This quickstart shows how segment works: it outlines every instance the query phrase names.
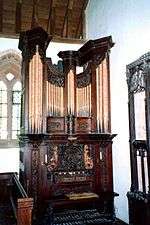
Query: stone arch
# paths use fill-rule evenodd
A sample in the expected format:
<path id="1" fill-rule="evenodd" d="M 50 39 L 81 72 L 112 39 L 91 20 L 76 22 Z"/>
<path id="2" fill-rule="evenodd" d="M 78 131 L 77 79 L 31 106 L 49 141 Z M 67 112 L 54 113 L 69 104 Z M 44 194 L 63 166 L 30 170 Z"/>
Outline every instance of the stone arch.
<path id="1" fill-rule="evenodd" d="M 5 75 L 9 74 L 7 73 L 12 73 L 15 77 L 16 80 L 20 80 L 21 78 L 21 54 L 15 50 L 11 49 L 4 51 L 0 53 L 0 80 L 3 79 L 4 79 Z"/>

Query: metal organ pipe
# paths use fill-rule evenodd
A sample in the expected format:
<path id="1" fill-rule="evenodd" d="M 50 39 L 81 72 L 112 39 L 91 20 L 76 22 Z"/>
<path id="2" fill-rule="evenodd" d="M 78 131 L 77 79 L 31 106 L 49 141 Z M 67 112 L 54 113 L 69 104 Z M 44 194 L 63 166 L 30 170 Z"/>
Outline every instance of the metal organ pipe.
<path id="1" fill-rule="evenodd" d="M 110 108 L 109 101 L 110 96 L 109 95 L 109 72 L 107 67 L 107 63 L 108 63 L 107 59 L 105 58 L 101 64 L 96 68 L 96 84 L 97 104 L 97 128 L 98 132 L 110 132 L 109 124 L 110 116 L 109 112 Z"/>
<path id="2" fill-rule="evenodd" d="M 43 64 L 42 64 L 38 50 L 38 46 L 36 46 L 36 53 L 31 60 L 29 64 L 29 132 L 32 133 L 41 133 L 42 131 L 42 106 L 43 82 L 43 78 L 42 74 L 43 70 Z"/>
<path id="3" fill-rule="evenodd" d="M 50 82 L 47 81 L 47 116 L 63 116 L 64 114 L 63 95 L 63 87 L 60 87 L 50 83 Z"/>
<path id="4" fill-rule="evenodd" d="M 106 57 L 103 62 L 103 98 L 104 102 L 103 100 L 104 112 L 104 131 L 107 132 L 109 131 L 109 109 L 110 111 L 109 106 L 109 98 L 108 94 L 109 96 L 108 87 L 109 89 L 108 84 L 108 73 L 107 62 Z"/>
<path id="5" fill-rule="evenodd" d="M 75 100 L 75 94 L 74 90 L 75 86 L 74 81 L 74 74 L 72 70 L 70 70 L 68 74 L 68 114 L 70 114 L 74 115 L 75 111 L 75 104 L 74 106 Z"/>
<path id="6" fill-rule="evenodd" d="M 85 116 L 87 117 L 91 115 L 91 84 L 90 84 L 85 87 L 81 88 L 77 88 L 77 116 Z"/>

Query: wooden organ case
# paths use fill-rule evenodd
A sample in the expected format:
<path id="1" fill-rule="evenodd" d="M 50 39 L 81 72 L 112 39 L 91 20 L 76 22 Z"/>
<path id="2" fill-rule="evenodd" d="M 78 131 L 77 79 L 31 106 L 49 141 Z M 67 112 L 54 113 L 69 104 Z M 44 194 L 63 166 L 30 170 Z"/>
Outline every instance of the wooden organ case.
<path id="1" fill-rule="evenodd" d="M 20 142 L 20 179 L 26 189 L 27 193 L 34 198 L 34 210 L 36 215 L 45 214 L 44 209 L 47 210 L 46 217 L 48 222 L 45 224 L 66 224 L 70 217 L 79 219 L 77 224 L 93 224 L 112 223 L 115 217 L 114 210 L 113 173 L 112 172 L 112 140 L 116 134 L 111 134 L 110 105 L 110 92 L 109 53 L 113 43 L 111 37 L 106 37 L 95 40 L 91 40 L 86 43 L 77 51 L 62 51 L 57 55 L 62 59 L 57 65 L 53 65 L 50 58 L 46 58 L 46 49 L 51 39 L 45 31 L 41 27 L 37 27 L 28 31 L 21 33 L 20 37 L 19 48 L 21 49 L 23 58 L 22 69 L 22 80 L 23 84 L 22 99 L 22 114 Z M 83 67 L 83 73 L 77 73 L 77 66 Z M 76 224 L 72 218 L 70 224 Z"/>
<path id="2" fill-rule="evenodd" d="M 128 88 L 129 110 L 129 121 L 130 143 L 130 150 L 131 172 L 131 189 L 127 194 L 129 206 L 129 220 L 130 224 L 135 225 L 150 225 L 150 122 L 150 61 L 150 52 L 142 56 L 137 60 L 128 65 L 127 66 L 127 78 Z"/>

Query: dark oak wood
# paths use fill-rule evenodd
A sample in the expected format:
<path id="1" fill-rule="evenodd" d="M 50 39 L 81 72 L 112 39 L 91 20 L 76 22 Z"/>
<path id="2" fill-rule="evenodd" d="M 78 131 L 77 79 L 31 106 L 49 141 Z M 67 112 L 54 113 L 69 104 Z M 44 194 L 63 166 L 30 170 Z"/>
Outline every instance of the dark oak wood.
<path id="1" fill-rule="evenodd" d="M 0 0 L 0 32 L 2 32 L 3 28 L 3 0 Z"/>
<path id="2" fill-rule="evenodd" d="M 49 12 L 48 19 L 47 28 L 47 32 L 49 32 L 50 23 L 52 14 L 52 10 L 53 0 L 50 0 L 49 7 Z M 51 31 L 51 30 L 50 29 L 50 31 Z"/>
<path id="3" fill-rule="evenodd" d="M 149 128 L 150 112 L 149 107 L 150 97 L 149 88 L 150 90 L 149 65 L 150 53 L 147 53 L 139 58 L 139 59 L 128 65 L 127 66 L 127 79 L 128 87 L 129 111 L 129 115 L 130 147 L 131 174 L 131 189 L 127 194 L 129 206 L 129 220 L 130 224 L 137 225 L 148 225 L 150 220 L 150 197 L 149 193 L 150 175 L 150 152 L 149 154 L 150 145 L 149 141 L 150 137 Z M 143 111 L 140 111 L 140 109 L 143 105 Z M 142 94 L 143 98 L 138 95 Z M 137 103 L 139 100 L 140 107 Z M 143 129 L 140 128 L 141 124 L 143 127 Z"/>
<path id="4" fill-rule="evenodd" d="M 26 0 L 22 1 L 18 0 L 14 1 L 5 1 L 1 0 L 1 5 L 0 3 L 1 11 L 0 15 L 1 19 L 1 26 L 0 35 L 4 37 L 14 38 L 18 38 L 18 32 L 22 32 L 31 29 L 31 23 L 35 22 L 35 17 L 32 17 L 36 10 L 36 23 L 40 25 L 44 29 L 52 35 L 55 41 L 55 38 L 61 42 L 61 40 L 70 41 L 72 42 L 74 39 L 81 43 L 85 37 L 83 37 L 83 32 L 80 25 L 84 23 L 82 20 L 82 15 L 86 8 L 88 1 L 83 0 L 79 2 L 78 0 L 61 0 L 63 1 L 53 0 L 54 1 L 44 0 L 43 2 L 37 1 L 30 1 Z M 4 3 L 4 8 L 3 6 Z M 3 26 L 3 31 L 2 29 Z"/>
<path id="5" fill-rule="evenodd" d="M 15 23 L 16 27 L 16 33 L 20 33 L 21 31 L 21 10 L 22 6 L 20 1 L 17 1 L 16 6 L 16 19 Z"/>
<path id="6" fill-rule="evenodd" d="M 61 60 L 57 65 L 53 65 L 50 58 L 46 60 L 46 49 L 51 38 L 42 28 L 37 26 L 32 29 L 20 34 L 19 48 L 22 52 L 23 58 L 23 85 L 24 89 L 22 105 L 22 132 L 19 138 L 20 146 L 20 180 L 27 192 L 28 196 L 33 197 L 35 202 L 34 209 L 34 214 L 35 222 L 41 219 L 41 223 L 47 219 L 47 224 L 56 224 L 55 218 L 58 211 L 64 214 L 66 209 L 72 216 L 78 214 L 85 214 L 85 216 L 92 214 L 97 215 L 97 221 L 109 224 L 115 220 L 114 203 L 115 194 L 113 188 L 112 157 L 112 140 L 117 135 L 111 134 L 110 117 L 110 100 L 109 59 L 108 55 L 113 44 L 111 37 L 107 37 L 89 41 L 77 51 L 61 51 L 58 55 Z M 76 73 L 76 66 L 83 66 L 83 72 L 79 74 Z M 66 13 L 70 10 L 70 1 L 68 1 Z M 72 215 L 72 210 L 76 210 L 75 214 Z M 73 192 L 76 197 L 71 197 Z M 93 222 L 95 218 L 91 218 Z"/>

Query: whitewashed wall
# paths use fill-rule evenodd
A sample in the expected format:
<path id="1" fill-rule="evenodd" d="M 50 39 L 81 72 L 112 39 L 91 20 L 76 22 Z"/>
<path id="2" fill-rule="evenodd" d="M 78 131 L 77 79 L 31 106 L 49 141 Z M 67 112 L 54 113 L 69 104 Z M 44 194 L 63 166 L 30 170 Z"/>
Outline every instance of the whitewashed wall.
<path id="1" fill-rule="evenodd" d="M 19 170 L 19 149 L 17 148 L 0 148 L 0 173 L 7 172 L 17 172 L 18 174 Z"/>
<path id="2" fill-rule="evenodd" d="M 130 167 L 128 137 L 129 137 L 128 130 L 128 108 L 127 103 L 128 101 L 126 79 L 126 65 L 133 61 L 146 52 L 150 51 L 150 0 L 90 0 L 86 13 L 87 23 L 86 30 L 88 39 L 93 39 L 105 36 L 112 35 L 115 45 L 111 52 L 111 81 L 112 115 L 112 132 L 118 134 L 117 138 L 115 138 L 113 148 L 114 181 L 114 190 L 119 193 L 119 197 L 115 201 L 117 216 L 128 223 L 128 210 L 126 194 L 130 187 Z"/>

